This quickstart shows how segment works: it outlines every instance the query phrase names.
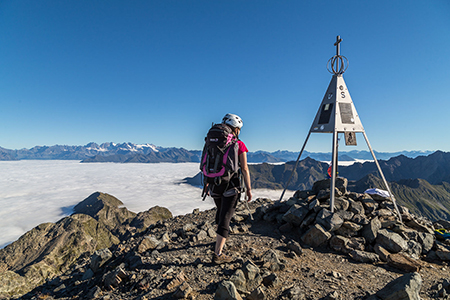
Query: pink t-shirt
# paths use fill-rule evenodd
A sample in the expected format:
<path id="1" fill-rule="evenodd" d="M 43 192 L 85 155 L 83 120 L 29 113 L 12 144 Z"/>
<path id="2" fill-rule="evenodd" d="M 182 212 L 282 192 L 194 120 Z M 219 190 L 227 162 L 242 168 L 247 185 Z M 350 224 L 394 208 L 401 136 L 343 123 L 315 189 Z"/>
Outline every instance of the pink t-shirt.
<path id="1" fill-rule="evenodd" d="M 246 146 L 242 141 L 238 140 L 238 147 L 239 145 L 238 155 L 242 154 L 240 153 L 248 152 L 248 150 Z"/>

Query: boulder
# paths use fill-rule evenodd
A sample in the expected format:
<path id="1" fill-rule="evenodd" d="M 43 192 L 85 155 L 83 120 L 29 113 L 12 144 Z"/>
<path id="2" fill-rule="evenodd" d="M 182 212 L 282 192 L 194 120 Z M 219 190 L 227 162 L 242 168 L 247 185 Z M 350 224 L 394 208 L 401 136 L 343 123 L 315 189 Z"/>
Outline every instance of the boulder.
<path id="1" fill-rule="evenodd" d="M 107 248 L 99 250 L 98 250 L 94 252 L 95 253 L 91 256 L 90 267 L 90 268 L 94 273 L 98 271 L 108 260 L 112 258 L 113 254 L 112 255 L 111 251 Z"/>
<path id="2" fill-rule="evenodd" d="M 417 236 L 418 241 L 422 246 L 422 254 L 426 254 L 433 248 L 435 241 L 435 235 L 430 233 L 418 232 L 418 238 Z"/>
<path id="3" fill-rule="evenodd" d="M 355 214 L 357 214 L 364 215 L 365 211 L 363 204 L 359 201 L 351 201 L 350 204 L 350 208 L 349 210 Z"/>
<path id="4" fill-rule="evenodd" d="M 280 279 L 278 277 L 275 273 L 271 273 L 271 274 L 263 278 L 263 284 L 267 287 L 272 287 L 279 286 L 281 283 Z"/>
<path id="5" fill-rule="evenodd" d="M 375 211 L 378 207 L 378 203 L 369 196 L 371 195 L 365 194 L 361 197 L 360 201 L 362 202 L 362 203 L 365 209 L 366 214 L 369 214 Z"/>
<path id="6" fill-rule="evenodd" d="M 330 232 L 326 231 L 321 225 L 317 224 L 314 224 L 301 238 L 304 243 L 313 247 L 317 247 L 323 244 L 328 241 L 331 237 L 332 236 Z"/>
<path id="7" fill-rule="evenodd" d="M 406 251 L 408 247 L 407 248 L 407 243 L 399 234 L 392 232 L 390 232 L 384 229 L 380 229 L 378 233 L 376 240 L 382 247 L 386 249 L 390 252 L 392 253 L 396 253 L 402 251 Z"/>
<path id="8" fill-rule="evenodd" d="M 339 197 L 334 199 L 334 205 L 335 211 L 339 211 L 339 210 L 343 211 L 347 211 L 350 205 L 349 201 L 346 200 L 346 199 Z"/>
<path id="9" fill-rule="evenodd" d="M 256 288 L 251 294 L 246 297 L 246 299 L 251 300 L 262 300 L 266 299 L 266 296 L 264 291 L 264 287 L 263 286 L 259 286 L 261 287 Z"/>
<path id="10" fill-rule="evenodd" d="M 189 297 L 193 290 L 191 286 L 185 281 L 184 281 L 173 294 L 174 298 L 180 299 L 184 299 Z"/>
<path id="11" fill-rule="evenodd" d="M 330 239 L 330 247 L 334 250 L 338 252 L 345 253 L 347 254 L 348 253 L 352 250 L 348 245 L 348 244 L 350 240 L 344 236 L 336 235 Z"/>
<path id="12" fill-rule="evenodd" d="M 386 285 L 386 286 L 376 293 L 376 296 L 383 300 L 421 300 L 419 294 L 422 284 L 422 279 L 419 273 L 415 272 L 406 274 L 394 280 Z"/>
<path id="13" fill-rule="evenodd" d="M 361 232 L 361 235 L 366 239 L 368 243 L 372 243 L 376 239 L 378 232 L 381 228 L 381 223 L 378 218 L 379 217 L 376 217 L 372 219 L 369 224 L 364 226 Z"/>
<path id="14" fill-rule="evenodd" d="M 260 274 L 260 270 L 253 262 L 249 260 L 249 261 L 245 262 L 242 268 L 242 270 L 245 276 L 246 280 L 246 287 L 247 291 L 252 291 L 261 284 L 263 280 Z M 281 269 L 280 267 L 274 268 L 273 267 L 274 264 L 279 263 L 279 261 L 277 256 L 272 256 L 271 254 L 270 266 L 272 266 L 268 269 Z M 263 259 L 266 263 L 267 259 L 267 255 L 266 254 L 263 258 Z M 276 263 L 274 257 L 276 257 L 277 262 Z"/>
<path id="15" fill-rule="evenodd" d="M 393 254 L 388 255 L 388 264 L 396 268 L 405 272 L 417 272 L 421 269 L 421 264 L 417 261 L 411 258 L 403 253 L 397 253 Z"/>
<path id="16" fill-rule="evenodd" d="M 242 269 L 239 269 L 235 271 L 235 272 L 230 278 L 229 280 L 232 282 L 237 290 L 242 293 L 246 293 L 248 292 L 246 284 L 247 282 L 245 275 Z"/>
<path id="17" fill-rule="evenodd" d="M 268 250 L 263 256 L 262 258 L 263 262 L 263 266 L 272 271 L 284 270 L 285 266 L 281 261 L 277 253 L 273 250 Z"/>
<path id="18" fill-rule="evenodd" d="M 166 208 L 158 206 L 155 206 L 146 211 L 138 213 L 130 222 L 130 226 L 135 227 L 137 232 L 141 232 L 147 229 L 150 225 L 155 224 L 161 220 L 169 219 L 173 217 L 172 213 Z"/>
<path id="19" fill-rule="evenodd" d="M 388 262 L 390 253 L 384 248 L 378 244 L 375 244 L 374 248 L 374 252 L 379 256 L 382 261 L 387 262 Z"/>
<path id="20" fill-rule="evenodd" d="M 160 240 L 153 236 L 145 236 L 142 240 L 138 246 L 138 249 L 137 249 L 139 253 L 143 253 L 149 250 L 153 250 L 157 248 L 161 242 Z"/>
<path id="21" fill-rule="evenodd" d="M 307 206 L 303 206 L 296 204 L 294 204 L 283 216 L 282 218 L 285 222 L 290 223 L 296 226 L 302 225 L 301 224 L 303 220 L 306 216 L 308 214 L 309 210 Z"/>
<path id="22" fill-rule="evenodd" d="M 299 243 L 295 241 L 291 240 L 293 241 L 289 241 L 287 245 L 287 248 L 295 253 L 299 256 L 303 254 L 303 250 Z"/>
<path id="23" fill-rule="evenodd" d="M 220 282 L 217 289 L 215 293 L 214 299 L 217 300 L 242 300 L 241 296 L 239 294 L 236 289 L 235 285 L 230 281 L 224 281 Z"/>
<path id="24" fill-rule="evenodd" d="M 316 218 L 316 223 L 321 225 L 324 229 L 331 232 L 336 230 L 340 228 L 342 225 L 344 221 L 337 213 L 333 213 L 330 211 L 326 209 L 322 209 L 318 214 Z"/>
<path id="25" fill-rule="evenodd" d="M 379 261 L 380 261 L 379 256 L 375 253 L 368 252 L 357 250 L 352 250 L 349 254 L 353 259 L 359 262 L 366 263 L 375 263 Z"/>

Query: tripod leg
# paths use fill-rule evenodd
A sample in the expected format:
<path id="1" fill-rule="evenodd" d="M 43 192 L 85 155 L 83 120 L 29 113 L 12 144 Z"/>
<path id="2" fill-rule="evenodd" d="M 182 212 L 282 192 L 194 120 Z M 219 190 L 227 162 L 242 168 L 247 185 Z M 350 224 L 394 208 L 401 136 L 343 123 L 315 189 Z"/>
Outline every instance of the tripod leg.
<path id="1" fill-rule="evenodd" d="M 306 145 L 308 140 L 311 133 L 312 132 L 309 132 L 301 150 L 296 161 L 295 165 L 287 182 L 286 183 L 280 198 L 279 201 L 282 201 L 283 198 L 287 188 L 288 187 L 293 175 L 293 174 L 297 167 L 302 154 Z"/>

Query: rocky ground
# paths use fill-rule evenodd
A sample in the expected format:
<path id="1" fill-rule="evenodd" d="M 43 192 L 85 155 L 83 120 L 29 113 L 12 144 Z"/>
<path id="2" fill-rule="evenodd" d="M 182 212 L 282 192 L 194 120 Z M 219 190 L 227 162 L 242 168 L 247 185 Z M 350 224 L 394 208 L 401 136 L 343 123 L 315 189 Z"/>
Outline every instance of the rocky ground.
<path id="1" fill-rule="evenodd" d="M 413 243 L 415 232 L 428 231 L 428 227 L 415 222 L 421 230 L 404 228 L 401 236 L 411 244 L 397 253 L 409 258 L 404 264 L 395 263 L 394 249 L 384 253 L 387 257 L 374 249 L 391 247 L 380 239 L 369 242 L 370 236 L 361 244 L 354 246 L 352 239 L 362 240 L 368 233 L 359 228 L 351 234 L 341 226 L 349 220 L 342 219 L 340 230 L 329 228 L 321 235 L 313 236 L 313 241 L 306 239 L 318 225 L 323 223 L 319 218 L 327 208 L 326 196 L 310 191 L 306 193 L 296 193 L 296 197 L 284 203 L 263 199 L 258 199 L 250 203 L 250 212 L 254 219 L 250 219 L 249 212 L 244 204 L 240 204 L 232 221 L 232 233 L 227 241 L 225 251 L 234 258 L 233 262 L 215 266 L 212 260 L 215 239 L 214 220 L 215 210 L 201 211 L 195 210 L 192 214 L 165 219 L 149 225 L 145 231 L 139 232 L 129 225 L 118 244 L 81 255 L 70 268 L 24 295 L 22 299 L 201 299 L 411 299 L 446 299 L 450 281 L 450 268 L 445 256 L 447 244 L 433 241 L 429 243 Z M 371 211 L 365 204 L 365 225 L 360 227 L 368 228 L 382 219 L 376 231 L 385 230 L 391 233 L 399 232 L 396 222 L 388 222 L 378 213 L 384 201 L 377 200 L 380 207 Z M 352 211 L 352 200 L 344 194 L 342 198 L 351 203 L 344 211 Z M 416 220 L 402 211 L 402 216 L 410 222 Z M 399 287 L 393 287 L 390 283 L 404 280 Z M 352 195 L 360 199 L 368 199 L 367 195 Z M 336 241 L 345 241 L 344 246 L 338 248 Z M 412 251 L 418 244 L 422 245 L 419 251 Z M 303 211 L 304 215 L 300 216 L 298 211 Z M 371 257 L 370 263 L 365 257 Z"/>

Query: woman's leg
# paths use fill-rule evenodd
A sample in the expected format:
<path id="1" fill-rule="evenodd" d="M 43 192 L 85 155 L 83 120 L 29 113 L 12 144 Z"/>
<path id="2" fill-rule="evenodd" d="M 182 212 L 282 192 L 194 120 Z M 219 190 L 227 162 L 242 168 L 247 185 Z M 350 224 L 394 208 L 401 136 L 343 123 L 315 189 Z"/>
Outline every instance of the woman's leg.
<path id="1" fill-rule="evenodd" d="M 215 254 L 220 255 L 227 239 L 229 234 L 229 227 L 232 216 L 234 215 L 235 209 L 237 205 L 237 201 L 239 194 L 228 197 L 223 197 L 217 202 L 221 202 L 220 207 L 220 212 L 219 209 L 216 215 L 216 220 L 218 220 L 217 225 Z"/>
<path id="2" fill-rule="evenodd" d="M 217 233 L 216 237 L 215 254 L 217 255 L 221 255 L 222 251 L 226 241 L 226 238 L 218 234 Z"/>

